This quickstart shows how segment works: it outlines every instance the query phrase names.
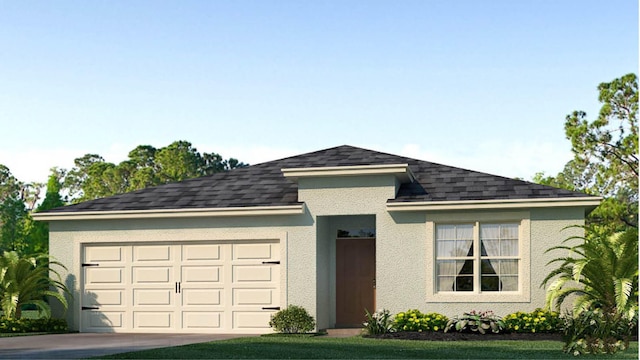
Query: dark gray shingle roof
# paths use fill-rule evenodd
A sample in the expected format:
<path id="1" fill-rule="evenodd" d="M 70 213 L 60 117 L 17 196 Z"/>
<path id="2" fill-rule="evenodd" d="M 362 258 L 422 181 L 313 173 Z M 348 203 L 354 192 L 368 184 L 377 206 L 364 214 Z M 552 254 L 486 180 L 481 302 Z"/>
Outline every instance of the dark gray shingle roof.
<path id="1" fill-rule="evenodd" d="M 135 210 L 184 209 L 293 205 L 299 203 L 297 199 L 297 184 L 283 176 L 281 168 L 327 167 L 384 164 L 408 164 L 416 178 L 415 182 L 402 185 L 394 202 L 517 199 L 534 199 L 584 197 L 589 195 L 493 175 L 345 145 L 264 163 L 176 183 L 162 185 L 137 191 L 89 201 L 52 210 L 48 212 L 112 211 Z"/>

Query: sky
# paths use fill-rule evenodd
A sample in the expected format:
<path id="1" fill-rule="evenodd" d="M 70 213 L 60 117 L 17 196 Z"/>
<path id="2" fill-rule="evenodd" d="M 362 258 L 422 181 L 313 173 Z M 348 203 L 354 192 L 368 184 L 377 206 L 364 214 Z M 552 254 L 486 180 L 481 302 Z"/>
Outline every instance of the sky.
<path id="1" fill-rule="evenodd" d="M 563 128 L 566 114 L 583 109 L 594 120 L 600 107 L 597 85 L 638 70 L 638 2 L 634 0 L 394 0 L 234 0 L 129 1 L 125 0 L 64 1 L 0 0 L 0 161 L 22 182 L 46 182 L 50 167 L 72 168 L 74 159 L 91 152 L 114 164 L 126 159 L 129 151 L 142 144 L 161 148 L 177 140 L 187 140 L 201 152 L 214 152 L 252 164 L 346 144 L 509 177 L 532 178 L 537 171 L 556 175 L 573 156 Z"/>

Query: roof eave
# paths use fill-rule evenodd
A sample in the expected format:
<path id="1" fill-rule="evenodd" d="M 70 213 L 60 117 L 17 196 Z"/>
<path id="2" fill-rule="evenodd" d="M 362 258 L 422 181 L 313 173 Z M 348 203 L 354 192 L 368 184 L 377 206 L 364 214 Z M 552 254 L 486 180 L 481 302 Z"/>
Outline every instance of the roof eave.
<path id="1" fill-rule="evenodd" d="M 171 209 L 137 210 L 101 211 L 48 212 L 44 213 L 32 213 L 33 218 L 38 221 L 90 220 L 132 219 L 184 218 L 203 217 L 257 216 L 290 215 L 298 215 L 306 213 L 306 205 L 303 203 L 294 205 L 273 206 L 234 207 L 218 208 L 188 209 Z"/>
<path id="2" fill-rule="evenodd" d="M 465 210 L 513 209 L 524 208 L 574 207 L 583 207 L 588 213 L 599 205 L 602 200 L 602 197 L 576 197 L 574 198 L 525 199 L 509 199 L 487 200 L 470 200 L 448 201 L 430 201 L 408 202 L 388 202 L 386 207 L 388 212 L 436 211 Z"/>

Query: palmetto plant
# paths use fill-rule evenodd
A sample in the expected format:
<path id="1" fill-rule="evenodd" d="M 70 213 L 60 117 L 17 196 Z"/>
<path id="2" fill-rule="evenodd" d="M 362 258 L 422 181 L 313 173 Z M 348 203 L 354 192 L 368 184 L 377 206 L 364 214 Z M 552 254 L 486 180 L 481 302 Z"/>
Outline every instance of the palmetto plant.
<path id="1" fill-rule="evenodd" d="M 562 245 L 551 248 L 546 252 L 560 250 L 568 251 L 568 255 L 554 259 L 548 263 L 560 265 L 543 280 L 542 286 L 548 285 L 546 301 L 546 307 L 559 309 L 563 302 L 571 295 L 576 295 L 573 305 L 574 316 L 583 311 L 595 308 L 599 308 L 606 313 L 630 319 L 637 315 L 638 305 L 638 233 L 636 228 L 609 236 L 597 234 L 586 237 L 573 237 L 563 241 L 580 240 L 579 244 L 574 246 Z"/>
<path id="2" fill-rule="evenodd" d="M 36 307 L 39 313 L 45 317 L 50 317 L 51 311 L 49 304 L 45 301 L 45 297 L 49 296 L 58 300 L 66 310 L 68 305 L 64 296 L 56 290 L 61 290 L 66 293 L 70 293 L 61 280 L 60 274 L 54 269 L 50 269 L 51 265 L 64 267 L 61 263 L 51 260 L 48 255 L 44 254 L 27 257 L 20 257 L 15 251 L 4 252 L 0 259 L 0 307 L 3 312 L 3 317 L 10 319 L 21 319 L 22 307 L 26 305 L 31 305 Z M 56 277 L 51 279 L 50 275 Z"/>

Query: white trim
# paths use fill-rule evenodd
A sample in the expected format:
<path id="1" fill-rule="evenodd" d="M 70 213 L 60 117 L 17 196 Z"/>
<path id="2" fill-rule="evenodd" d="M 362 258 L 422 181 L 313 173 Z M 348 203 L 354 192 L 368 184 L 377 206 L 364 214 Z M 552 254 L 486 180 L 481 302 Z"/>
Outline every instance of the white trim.
<path id="1" fill-rule="evenodd" d="M 470 200 L 448 201 L 432 201 L 410 202 L 387 202 L 387 211 L 393 212 L 420 211 L 464 210 L 493 209 L 539 208 L 546 207 L 595 207 L 599 205 L 602 199 L 601 197 L 578 197 L 574 198 L 561 198 L 539 199 L 513 199 L 491 200 Z"/>
<path id="2" fill-rule="evenodd" d="M 238 207 L 218 208 L 188 209 L 168 209 L 146 210 L 99 211 L 58 212 L 44 213 L 33 213 L 32 216 L 35 220 L 42 221 L 75 220 L 127 219 L 170 218 L 199 217 L 251 216 L 280 215 L 298 215 L 303 214 L 307 211 L 304 203 L 299 205 L 275 206 Z"/>
<path id="3" fill-rule="evenodd" d="M 381 165 L 368 165 L 348 166 L 326 167 L 291 168 L 282 168 L 281 170 L 284 176 L 295 181 L 299 178 L 310 177 L 325 177 L 373 175 L 394 175 L 403 183 L 413 182 L 415 178 L 413 173 L 410 169 L 408 164 L 385 164 Z"/>
<path id="4" fill-rule="evenodd" d="M 427 274 L 426 299 L 426 303 L 475 303 L 479 302 L 488 303 L 527 303 L 531 301 L 531 287 L 536 285 L 531 283 L 531 265 L 532 261 L 531 244 L 531 217 L 528 211 L 522 212 L 482 212 L 475 215 L 473 213 L 433 214 L 427 215 L 426 224 L 427 235 L 426 244 Z M 474 250 L 474 254 L 480 254 L 479 241 L 479 226 L 483 223 L 519 223 L 519 251 L 518 255 L 519 263 L 518 273 L 519 291 L 512 291 L 484 292 L 480 291 L 479 274 L 479 262 L 475 262 L 476 267 L 474 270 L 475 292 L 438 292 L 436 288 L 436 264 L 437 260 L 436 251 L 436 224 L 460 224 L 474 223 L 474 246 L 478 246 Z"/>

